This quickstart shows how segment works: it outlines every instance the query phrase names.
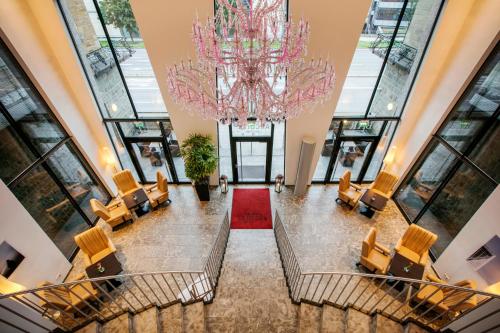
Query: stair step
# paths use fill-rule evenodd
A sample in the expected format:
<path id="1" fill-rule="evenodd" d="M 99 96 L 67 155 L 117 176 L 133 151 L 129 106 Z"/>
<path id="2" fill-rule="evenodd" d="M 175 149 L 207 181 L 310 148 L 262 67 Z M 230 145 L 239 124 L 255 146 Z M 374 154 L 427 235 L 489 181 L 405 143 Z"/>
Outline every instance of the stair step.
<path id="1" fill-rule="evenodd" d="M 170 306 L 164 309 L 160 310 L 160 325 L 162 333 L 183 333 L 183 309 L 181 304 L 177 303 Z"/>
<path id="2" fill-rule="evenodd" d="M 347 311 L 346 318 L 345 333 L 370 333 L 370 327 L 371 317 L 359 311 L 349 308 Z"/>
<path id="3" fill-rule="evenodd" d="M 321 333 L 344 333 L 345 323 L 345 311 L 342 310 L 330 305 L 325 304 L 323 306 L 321 322 Z"/>
<path id="4" fill-rule="evenodd" d="M 101 331 L 101 324 L 95 321 L 94 321 L 82 328 L 75 332 L 78 333 L 100 333 Z"/>
<path id="5" fill-rule="evenodd" d="M 131 316 L 127 313 L 125 313 L 114 319 L 105 323 L 103 326 L 103 333 L 127 333 L 125 332 L 133 333 Z"/>
<path id="6" fill-rule="evenodd" d="M 157 307 L 152 307 L 133 316 L 133 329 L 134 333 L 160 333 L 159 322 L 159 316 Z"/>
<path id="7" fill-rule="evenodd" d="M 408 323 L 405 328 L 404 331 L 404 333 L 429 333 L 429 331 L 420 327 L 417 325 L 413 323 Z"/>
<path id="8" fill-rule="evenodd" d="M 312 305 L 305 303 L 301 303 L 299 311 L 299 328 L 298 333 L 316 333 L 320 332 L 321 318 L 321 308 L 317 306 Z"/>
<path id="9" fill-rule="evenodd" d="M 374 324 L 374 328 L 373 332 L 376 333 L 402 333 L 405 331 L 404 330 L 403 326 L 399 323 L 386 317 L 379 314 L 378 314 L 373 318 Z"/>
<path id="10" fill-rule="evenodd" d="M 196 302 L 198 303 L 191 304 L 184 307 L 183 320 L 183 328 L 184 332 L 189 333 L 205 333 L 205 311 L 203 302 Z"/>

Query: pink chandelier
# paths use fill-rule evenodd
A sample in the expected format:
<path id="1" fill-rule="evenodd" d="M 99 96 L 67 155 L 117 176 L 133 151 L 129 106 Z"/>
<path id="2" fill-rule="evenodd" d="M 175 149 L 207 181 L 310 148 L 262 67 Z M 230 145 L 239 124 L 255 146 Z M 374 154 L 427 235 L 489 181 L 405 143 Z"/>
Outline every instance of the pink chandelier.
<path id="1" fill-rule="evenodd" d="M 169 90 L 175 101 L 181 105 L 190 113 L 198 113 L 205 119 L 214 119 L 223 123 L 236 123 L 244 126 L 249 118 L 255 118 L 261 123 L 268 121 L 277 122 L 296 117 L 306 109 L 312 110 L 315 104 L 324 101 L 332 91 L 335 79 L 335 73 L 332 65 L 322 59 L 304 61 L 309 32 L 309 24 L 302 19 L 296 24 L 286 20 L 285 9 L 286 0 L 218 0 L 215 17 L 203 25 L 197 20 L 193 23 L 193 36 L 198 60 L 195 64 L 190 60 L 170 68 L 167 73 Z"/>

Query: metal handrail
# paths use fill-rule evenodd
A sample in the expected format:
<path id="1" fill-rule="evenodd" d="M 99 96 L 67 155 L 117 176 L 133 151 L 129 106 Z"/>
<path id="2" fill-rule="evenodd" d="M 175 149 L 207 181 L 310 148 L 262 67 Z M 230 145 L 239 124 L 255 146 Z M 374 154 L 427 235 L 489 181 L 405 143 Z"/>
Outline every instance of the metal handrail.
<path id="1" fill-rule="evenodd" d="M 352 307 L 369 315 L 379 313 L 399 322 L 404 322 L 410 318 L 434 330 L 441 328 L 460 317 L 461 312 L 453 309 L 458 309 L 473 297 L 483 297 L 475 306 L 471 306 L 465 313 L 471 311 L 492 298 L 500 299 L 498 295 L 465 287 L 415 279 L 384 275 L 353 272 L 304 272 L 301 268 L 285 227 L 277 211 L 275 212 L 274 230 L 290 297 L 297 304 L 303 301 L 320 306 L 325 303 L 331 304 L 341 308 Z M 446 292 L 440 301 L 424 308 L 430 298 L 439 292 Z M 455 303 L 447 307 L 446 311 L 434 311 L 452 297 L 456 298 Z M 415 298 L 422 289 L 427 287 L 432 287 L 427 294 L 419 298 Z M 399 292 L 395 290 L 397 286 L 404 287 Z M 430 318 L 425 316 L 434 315 Z M 391 282 L 391 286 L 386 282 Z"/>
<path id="2" fill-rule="evenodd" d="M 220 226 L 208 256 L 204 263 L 202 270 L 194 271 L 162 271 L 130 273 L 94 278 L 89 278 L 57 284 L 53 284 L 7 294 L 0 295 L 0 299 L 10 299 L 22 304 L 46 318 L 63 330 L 72 331 L 84 326 L 96 319 L 103 320 L 110 320 L 124 313 L 137 313 L 153 306 L 167 306 L 175 302 L 186 304 L 198 301 L 211 302 L 214 298 L 230 230 L 230 222 L 227 210 L 223 221 Z M 11 311 L 26 322 L 30 322 L 30 319 L 12 309 Z M 19 329 L 16 323 L 9 323 L 2 319 L 4 323 Z"/>

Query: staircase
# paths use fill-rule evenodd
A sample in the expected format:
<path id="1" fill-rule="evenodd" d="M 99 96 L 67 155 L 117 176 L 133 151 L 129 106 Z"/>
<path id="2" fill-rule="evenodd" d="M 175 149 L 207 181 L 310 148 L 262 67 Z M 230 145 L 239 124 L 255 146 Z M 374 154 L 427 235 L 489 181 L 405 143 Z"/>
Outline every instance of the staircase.
<path id="1" fill-rule="evenodd" d="M 221 325 L 220 319 L 209 324 L 210 320 L 208 316 L 207 306 L 202 301 L 188 305 L 177 303 L 162 309 L 153 307 L 133 316 L 126 314 L 120 316 L 104 324 L 94 322 L 77 331 L 77 333 L 175 333 L 208 333 L 251 332 L 281 332 L 314 333 L 427 333 L 428 331 L 412 323 L 404 326 L 381 315 L 370 316 L 351 308 L 343 310 L 331 305 L 326 304 L 320 307 L 303 303 L 299 306 L 294 305 L 298 310 L 296 314 L 296 322 L 293 326 L 283 327 L 277 327 L 270 331 L 262 331 L 250 323 L 245 329 L 237 329 L 235 323 L 231 322 Z"/>

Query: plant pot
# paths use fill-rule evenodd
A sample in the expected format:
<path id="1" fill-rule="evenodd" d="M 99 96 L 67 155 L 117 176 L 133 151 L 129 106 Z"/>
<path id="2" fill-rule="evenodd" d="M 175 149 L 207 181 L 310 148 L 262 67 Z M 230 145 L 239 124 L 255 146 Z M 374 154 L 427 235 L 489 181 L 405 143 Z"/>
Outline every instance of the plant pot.
<path id="1" fill-rule="evenodd" d="M 208 180 L 207 182 L 202 182 L 198 183 L 198 182 L 194 184 L 198 197 L 200 201 L 210 201 L 209 186 Z"/>

